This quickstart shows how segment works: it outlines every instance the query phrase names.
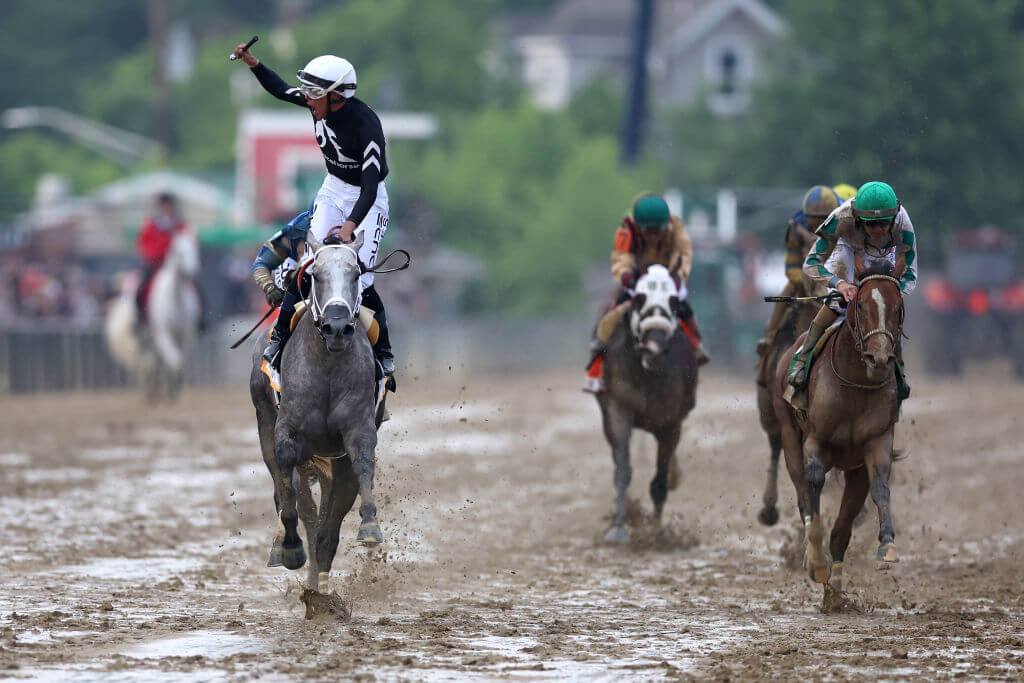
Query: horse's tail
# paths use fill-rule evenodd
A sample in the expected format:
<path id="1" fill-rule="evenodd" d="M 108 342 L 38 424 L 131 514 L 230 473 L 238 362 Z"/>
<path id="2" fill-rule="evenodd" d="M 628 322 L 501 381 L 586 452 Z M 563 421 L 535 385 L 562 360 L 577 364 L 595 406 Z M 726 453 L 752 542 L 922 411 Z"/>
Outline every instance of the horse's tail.
<path id="1" fill-rule="evenodd" d="M 110 305 L 105 324 L 105 334 L 108 348 L 113 359 L 125 369 L 134 370 L 138 367 L 140 356 L 138 341 L 133 331 L 135 325 L 137 313 L 134 299 L 129 295 L 121 295 Z"/>

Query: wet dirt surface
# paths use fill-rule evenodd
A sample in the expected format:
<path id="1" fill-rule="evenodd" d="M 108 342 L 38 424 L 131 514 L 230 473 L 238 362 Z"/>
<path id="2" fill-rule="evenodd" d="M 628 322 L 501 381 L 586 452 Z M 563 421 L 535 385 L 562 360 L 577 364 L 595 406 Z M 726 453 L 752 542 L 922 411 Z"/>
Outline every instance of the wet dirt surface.
<path id="1" fill-rule="evenodd" d="M 655 449 L 646 435 L 633 441 L 634 544 L 623 548 L 600 544 L 612 498 L 612 468 L 593 399 L 577 390 L 578 375 L 552 375 L 460 382 L 405 379 L 391 407 L 395 419 L 381 429 L 376 487 L 385 544 L 373 552 L 353 545 L 359 515 L 347 516 L 330 585 L 338 595 L 308 621 L 300 583 L 306 573 L 264 566 L 275 525 L 270 479 L 258 454 L 254 416 L 245 388 L 192 392 L 176 407 L 145 408 L 133 393 L 0 398 L 0 678 L 139 680 L 290 678 L 414 680 L 514 679 L 1019 678 L 1024 670 L 1024 390 L 993 372 L 966 385 L 917 378 L 897 433 L 897 445 L 910 455 L 896 466 L 892 489 L 900 562 L 885 572 L 875 567 L 877 520 L 873 507 L 855 533 L 846 562 L 845 611 L 824 615 L 821 588 L 790 566 L 797 519 L 791 483 L 780 474 L 780 523 L 767 529 L 756 521 L 768 458 L 767 442 L 758 426 L 752 381 L 705 377 L 679 449 L 683 480 L 666 505 L 667 528 L 659 535 L 644 526 Z M 837 507 L 838 492 L 826 492 L 826 516 Z"/>

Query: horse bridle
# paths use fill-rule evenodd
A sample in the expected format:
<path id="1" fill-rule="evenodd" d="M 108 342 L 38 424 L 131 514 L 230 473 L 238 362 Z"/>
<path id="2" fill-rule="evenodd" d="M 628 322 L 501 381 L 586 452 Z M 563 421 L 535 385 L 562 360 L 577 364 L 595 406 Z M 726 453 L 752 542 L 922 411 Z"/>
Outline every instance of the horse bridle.
<path id="1" fill-rule="evenodd" d="M 857 306 L 853 305 L 853 316 L 848 313 L 846 323 L 849 328 L 858 352 L 863 357 L 866 344 L 869 338 L 877 334 L 883 334 L 888 337 L 895 351 L 896 345 L 895 336 L 884 327 L 878 327 L 862 335 Z M 855 383 L 843 378 L 835 366 L 834 357 L 836 342 L 832 341 L 829 356 L 831 369 L 841 384 L 859 389 L 878 389 L 885 386 L 895 379 L 894 375 L 879 383 L 870 385 Z M 873 280 L 884 280 L 892 282 L 899 287 L 899 280 L 888 275 L 876 274 L 865 277 L 858 282 L 858 288 L 862 286 L 867 282 Z M 902 330 L 904 312 L 901 306 L 899 329 Z M 879 322 L 884 324 L 884 320 Z M 852 303 L 856 303 L 856 299 Z"/>
<path id="2" fill-rule="evenodd" d="M 353 320 L 358 314 L 358 307 L 351 304 L 340 297 L 333 297 L 321 304 L 318 299 L 315 286 L 310 286 L 309 309 L 315 328 L 323 335 L 320 325 L 324 309 L 333 303 L 340 302 L 349 308 Z M 342 249 L 347 250 L 353 254 L 360 269 L 360 275 L 366 272 L 358 258 L 358 254 L 350 245 L 338 244 L 336 245 L 324 245 L 315 251 L 314 256 L 301 266 L 296 276 L 300 283 L 302 276 L 310 266 L 314 264 L 321 254 L 330 249 Z M 314 278 L 311 271 L 309 277 Z"/>
<path id="3" fill-rule="evenodd" d="M 861 329 L 857 307 L 853 306 L 853 316 L 855 324 L 850 324 L 851 333 L 853 333 L 858 351 L 863 354 L 864 348 L 869 338 L 877 334 L 883 334 L 887 336 L 895 349 L 896 343 L 896 337 L 883 326 L 871 330 L 865 334 L 861 335 L 860 330 Z M 889 281 L 895 284 L 899 287 L 899 280 L 888 275 L 876 274 L 867 276 L 860 280 L 858 284 L 858 288 L 868 281 L 875 280 L 880 280 Z M 903 316 L 904 314 L 901 306 L 900 313 L 900 330 L 902 330 Z M 848 314 L 847 319 L 848 325 L 850 322 L 850 317 Z M 883 325 L 885 321 L 880 321 Z"/>
<path id="4" fill-rule="evenodd" d="M 350 244 L 329 244 L 320 246 L 308 260 L 300 266 L 296 274 L 296 281 L 301 286 L 302 277 L 310 266 L 314 264 L 321 253 L 328 249 L 346 249 L 354 255 L 360 271 L 360 277 L 367 273 L 383 274 L 395 272 L 407 269 L 411 263 L 411 255 L 405 249 L 396 249 L 392 251 L 373 267 L 366 267 L 360 259 L 357 251 Z M 327 306 L 339 301 L 344 305 L 348 306 L 352 314 L 352 320 L 357 319 L 359 312 L 359 305 L 349 303 L 340 297 L 333 297 L 322 304 L 318 301 L 315 287 L 311 285 L 309 297 L 309 310 L 314 326 L 323 338 L 323 332 L 321 326 L 321 320 L 323 313 Z M 407 260 L 401 265 L 384 270 L 381 268 L 396 254 L 403 254 Z M 315 277 L 310 272 L 310 278 Z"/>

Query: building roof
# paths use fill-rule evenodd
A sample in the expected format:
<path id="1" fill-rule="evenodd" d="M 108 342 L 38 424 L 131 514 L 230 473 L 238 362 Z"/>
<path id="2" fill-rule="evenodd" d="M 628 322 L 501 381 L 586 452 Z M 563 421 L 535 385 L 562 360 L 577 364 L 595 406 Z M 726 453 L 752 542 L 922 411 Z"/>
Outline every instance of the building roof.
<path id="1" fill-rule="evenodd" d="M 544 11 L 507 13 L 499 21 L 499 31 L 509 38 L 540 37 L 558 38 L 573 43 L 581 40 L 604 39 L 628 48 L 635 12 L 636 0 L 564 0 Z M 756 24 L 773 34 L 780 34 L 784 29 L 784 22 L 775 12 L 758 0 L 658 0 L 655 4 L 655 15 L 652 27 L 652 52 L 667 51 L 677 54 L 710 32 L 735 10 L 741 10 L 748 14 Z"/>

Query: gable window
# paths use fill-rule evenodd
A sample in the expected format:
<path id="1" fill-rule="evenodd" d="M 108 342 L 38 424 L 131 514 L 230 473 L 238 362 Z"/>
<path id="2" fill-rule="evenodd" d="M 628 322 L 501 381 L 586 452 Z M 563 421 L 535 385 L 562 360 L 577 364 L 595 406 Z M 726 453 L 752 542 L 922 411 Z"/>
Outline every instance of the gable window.
<path id="1" fill-rule="evenodd" d="M 705 79 L 710 87 L 708 105 L 712 112 L 721 116 L 726 116 L 738 114 L 745 110 L 749 103 L 749 86 L 753 79 L 754 63 L 754 51 L 749 42 L 739 35 L 724 34 L 716 36 L 705 45 Z"/>

